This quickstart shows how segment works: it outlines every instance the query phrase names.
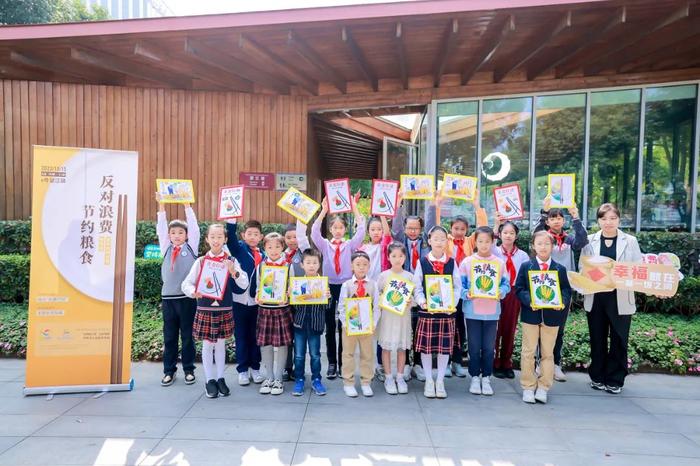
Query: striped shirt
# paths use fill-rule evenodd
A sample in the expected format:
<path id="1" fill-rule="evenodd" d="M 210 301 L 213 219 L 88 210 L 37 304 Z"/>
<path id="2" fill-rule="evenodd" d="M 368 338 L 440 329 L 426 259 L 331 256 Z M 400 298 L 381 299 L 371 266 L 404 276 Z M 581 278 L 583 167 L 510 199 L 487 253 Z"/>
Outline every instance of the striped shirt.
<path id="1" fill-rule="evenodd" d="M 296 329 L 305 330 L 309 330 L 314 333 L 321 334 L 325 329 L 325 311 L 328 307 L 328 304 L 312 304 L 308 305 L 293 305 L 293 324 Z"/>

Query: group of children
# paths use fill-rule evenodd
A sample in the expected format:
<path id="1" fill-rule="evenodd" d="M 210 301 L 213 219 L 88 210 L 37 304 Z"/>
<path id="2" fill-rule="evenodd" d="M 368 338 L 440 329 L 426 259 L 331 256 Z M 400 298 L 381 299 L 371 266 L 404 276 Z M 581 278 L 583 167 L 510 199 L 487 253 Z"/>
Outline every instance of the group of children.
<path id="1" fill-rule="evenodd" d="M 304 224 L 298 221 L 283 234 L 263 234 L 260 222 L 248 220 L 239 231 L 236 221 L 210 225 L 205 239 L 209 248 L 206 257 L 226 264 L 229 274 L 225 298 L 219 302 L 194 293 L 203 258 L 196 259 L 199 232 L 192 208 L 185 207 L 187 221 L 174 220 L 168 224 L 162 205 L 158 214 L 158 235 L 164 258 L 162 267 L 165 352 L 163 386 L 171 385 L 175 379 L 179 332 L 182 339 L 182 361 L 186 384 L 194 383 L 194 339 L 203 341 L 202 357 L 207 398 L 230 395 L 224 378 L 225 340 L 235 335 L 238 384 L 260 383 L 260 394 L 282 395 L 285 380 L 294 379 L 293 395 L 304 394 L 306 351 L 310 354 L 311 388 L 318 396 L 327 393 L 321 375 L 320 338 L 325 331 L 328 363 L 326 378 L 342 377 L 345 395 L 357 398 L 355 353 L 359 346 L 360 391 L 365 397 L 374 395 L 370 383 L 376 376 L 389 394 L 406 394 L 411 376 L 424 383 L 424 395 L 429 398 L 447 398 L 444 377 L 465 377 L 461 347 L 468 345 L 469 392 L 476 395 L 494 395 L 490 377 L 514 378 L 512 356 L 519 315 L 522 335 L 521 384 L 525 403 L 545 402 L 554 380 L 566 380 L 560 365 L 563 334 L 572 292 L 565 272 L 574 268 L 573 252 L 588 242 L 576 208 L 569 208 L 575 235 L 564 232 L 564 211 L 546 206 L 532 239 L 533 258 L 516 246 L 518 226 L 498 216 L 492 230 L 477 197 L 473 203 L 476 214 L 476 230 L 469 235 L 469 222 L 462 216 L 451 218 L 449 232 L 440 225 L 440 195 L 427 210 L 426 218 L 404 215 L 401 200 L 391 227 L 385 217 L 365 219 L 357 209 L 358 194 L 351 201 L 355 224 L 353 237 L 345 240 L 348 227 L 344 216 L 334 215 L 327 220 L 328 240 L 320 230 L 328 212 L 328 200 L 323 199 L 321 212 L 311 227 L 310 242 Z M 262 266 L 288 266 L 289 276 L 328 277 L 327 304 L 266 304 L 256 298 Z M 558 271 L 563 305 L 558 309 L 535 309 L 531 308 L 528 271 Z M 476 260 L 490 260 L 501 269 L 497 300 L 470 295 L 470 274 Z M 372 299 L 373 333 L 353 336 L 344 329 L 346 300 L 367 297 Z M 427 275 L 451 275 L 455 296 L 453 307 L 439 312 L 429 311 L 423 279 Z M 391 277 L 398 275 L 414 286 L 404 314 L 382 311 L 378 302 Z M 368 232 L 369 242 L 362 244 Z"/>

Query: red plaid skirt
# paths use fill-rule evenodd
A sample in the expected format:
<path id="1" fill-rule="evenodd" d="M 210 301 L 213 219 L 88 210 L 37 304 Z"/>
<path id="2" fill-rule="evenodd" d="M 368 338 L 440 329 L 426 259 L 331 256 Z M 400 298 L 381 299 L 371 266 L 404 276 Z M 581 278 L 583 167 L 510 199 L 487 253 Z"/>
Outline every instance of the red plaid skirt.
<path id="1" fill-rule="evenodd" d="M 433 353 L 440 354 L 452 354 L 454 343 L 456 325 L 454 316 L 426 317 L 419 315 L 417 324 L 414 351 L 429 354 Z"/>
<path id="2" fill-rule="evenodd" d="M 275 308 L 269 308 L 259 307 L 257 321 L 257 344 L 260 346 L 270 346 L 279 347 L 291 345 L 293 341 L 292 318 L 291 307 Z"/>
<path id="3" fill-rule="evenodd" d="M 205 340 L 215 342 L 219 339 L 229 339 L 233 334 L 234 324 L 232 310 L 216 311 L 202 310 L 198 309 L 195 314 L 193 326 L 193 338 L 198 341 Z"/>

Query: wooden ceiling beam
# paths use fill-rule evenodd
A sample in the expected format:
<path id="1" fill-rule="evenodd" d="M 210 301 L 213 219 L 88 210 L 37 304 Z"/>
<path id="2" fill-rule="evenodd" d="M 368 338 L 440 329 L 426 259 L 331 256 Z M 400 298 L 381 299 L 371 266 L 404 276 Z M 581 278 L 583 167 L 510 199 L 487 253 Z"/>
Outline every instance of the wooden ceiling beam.
<path id="1" fill-rule="evenodd" d="M 282 94 L 289 94 L 289 88 L 288 84 L 269 75 L 269 73 L 264 73 L 247 63 L 237 59 L 225 53 L 198 40 L 194 40 L 187 37 L 184 41 L 183 48 L 185 53 L 201 62 L 254 83 L 259 83 Z"/>
<path id="2" fill-rule="evenodd" d="M 279 70 L 293 83 L 298 85 L 313 95 L 318 95 L 318 82 L 308 76 L 287 62 L 279 56 L 262 46 L 246 35 L 240 34 L 238 42 L 238 47 L 245 53 L 252 58 L 270 67 L 275 70 Z"/>
<path id="3" fill-rule="evenodd" d="M 337 73 L 334 69 L 327 65 L 321 56 L 314 50 L 293 30 L 289 30 L 288 33 L 287 45 L 295 50 L 321 73 L 325 80 L 331 83 L 344 95 L 347 91 L 347 84 L 344 78 Z"/>
<path id="4" fill-rule="evenodd" d="M 165 84 L 171 87 L 183 89 L 188 89 L 192 88 L 192 83 L 191 79 L 187 79 L 175 78 L 170 74 L 146 67 L 139 63 L 132 62 L 126 59 L 102 52 L 90 49 L 72 47 L 70 50 L 70 59 L 98 68 L 120 73 L 137 78 L 159 83 Z"/>
<path id="5" fill-rule="evenodd" d="M 532 80 L 552 69 L 569 60 L 594 42 L 610 36 L 618 31 L 620 26 L 625 25 L 627 13 L 626 7 L 622 6 L 615 11 L 610 17 L 596 27 L 592 28 L 583 38 L 577 40 L 569 47 L 565 49 L 551 59 L 546 60 L 527 69 L 527 79 Z"/>
<path id="6" fill-rule="evenodd" d="M 685 2 L 683 5 L 673 11 L 667 16 L 662 18 L 648 27 L 639 26 L 635 31 L 614 43 L 612 47 L 606 49 L 597 55 L 592 63 L 584 67 L 584 75 L 595 75 L 611 66 L 611 61 L 615 55 L 635 44 L 659 30 L 688 17 L 690 8 L 689 2 Z"/>
<path id="7" fill-rule="evenodd" d="M 12 50 L 9 55 L 10 61 L 25 66 L 68 76 L 84 81 L 102 84 L 117 85 L 124 85 L 125 83 L 122 75 L 115 77 L 106 78 L 98 73 L 81 69 L 72 64 L 62 60 L 52 60 L 32 53 L 16 51 Z"/>
<path id="8" fill-rule="evenodd" d="M 354 39 L 350 30 L 344 26 L 341 31 L 341 36 L 343 41 L 347 46 L 355 63 L 360 69 L 365 78 L 370 84 L 373 90 L 376 92 L 378 91 L 378 80 L 374 71 L 369 63 L 366 59 L 362 51 Z"/>
<path id="9" fill-rule="evenodd" d="M 489 25 L 482 37 L 484 37 L 484 43 L 474 57 L 467 60 L 462 68 L 460 81 L 461 85 L 465 85 L 481 67 L 491 59 L 503 43 L 508 35 L 515 30 L 515 23 L 513 15 L 508 15 L 501 18 L 496 17 Z"/>
<path id="10" fill-rule="evenodd" d="M 571 26 L 572 12 L 567 10 L 557 21 L 553 26 L 549 27 L 540 34 L 537 38 L 532 41 L 532 45 L 527 45 L 514 54 L 513 59 L 504 66 L 495 70 L 494 75 L 494 82 L 498 83 L 509 73 L 523 65 L 535 56 L 551 42 L 556 37 Z"/>
<path id="11" fill-rule="evenodd" d="M 0 63 L 0 79 L 26 80 L 33 81 L 63 81 L 63 78 L 54 72 L 48 71 L 38 71 L 5 63 Z M 86 80 L 80 78 L 76 78 L 68 75 L 66 81 L 71 82 L 85 82 Z"/>
<path id="12" fill-rule="evenodd" d="M 405 44 L 403 38 L 403 26 L 401 22 L 397 22 L 395 28 L 395 33 L 393 39 L 396 57 L 398 61 L 400 77 L 403 89 L 408 89 L 408 64 L 406 55 Z"/>
<path id="13" fill-rule="evenodd" d="M 438 88 L 446 65 L 448 60 L 452 54 L 454 48 L 458 40 L 459 34 L 459 21 L 453 17 L 445 28 L 436 54 L 436 58 L 433 67 L 433 87 Z"/>

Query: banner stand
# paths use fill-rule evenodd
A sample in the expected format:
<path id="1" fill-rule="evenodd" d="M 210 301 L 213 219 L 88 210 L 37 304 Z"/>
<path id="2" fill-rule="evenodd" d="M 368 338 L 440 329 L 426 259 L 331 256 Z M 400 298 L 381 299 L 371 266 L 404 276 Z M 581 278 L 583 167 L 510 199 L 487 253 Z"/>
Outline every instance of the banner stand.
<path id="1" fill-rule="evenodd" d="M 90 385 L 76 385 L 72 386 L 68 385 L 64 386 L 30 387 L 25 387 L 23 390 L 23 395 L 26 396 L 62 394 L 78 393 L 107 392 L 132 391 L 134 387 L 134 379 L 132 378 L 129 383 L 125 384 Z"/>

